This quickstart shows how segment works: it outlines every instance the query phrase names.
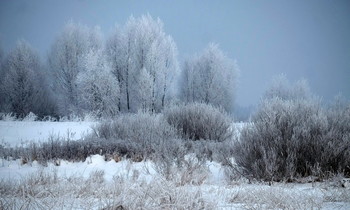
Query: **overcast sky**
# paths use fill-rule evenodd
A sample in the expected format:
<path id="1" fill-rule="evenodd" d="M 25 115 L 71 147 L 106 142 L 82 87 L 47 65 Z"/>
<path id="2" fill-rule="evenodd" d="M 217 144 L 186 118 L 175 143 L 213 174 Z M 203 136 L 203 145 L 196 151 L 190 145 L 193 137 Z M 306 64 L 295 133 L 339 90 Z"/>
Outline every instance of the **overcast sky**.
<path id="1" fill-rule="evenodd" d="M 172 35 L 178 47 L 180 61 L 196 52 L 203 50 L 209 42 L 216 42 L 229 57 L 236 59 L 241 70 L 237 94 L 237 103 L 244 106 L 258 103 L 263 92 L 274 75 L 283 73 L 292 81 L 304 78 L 308 80 L 312 91 L 327 100 L 340 93 L 350 100 L 350 0 L 301 0 L 251 1 L 247 0 L 237 1 L 232 0 L 224 1 L 187 1 L 131 1 L 43 0 L 0 0 L 0 42 L 3 49 L 6 53 L 14 47 L 18 39 L 25 39 L 40 53 L 44 62 L 51 44 L 69 20 L 75 21 L 90 26 L 99 25 L 106 38 L 110 35 L 116 24 L 123 25 L 131 14 L 137 17 L 148 13 L 154 17 L 159 17 L 164 23 L 165 32 Z"/>

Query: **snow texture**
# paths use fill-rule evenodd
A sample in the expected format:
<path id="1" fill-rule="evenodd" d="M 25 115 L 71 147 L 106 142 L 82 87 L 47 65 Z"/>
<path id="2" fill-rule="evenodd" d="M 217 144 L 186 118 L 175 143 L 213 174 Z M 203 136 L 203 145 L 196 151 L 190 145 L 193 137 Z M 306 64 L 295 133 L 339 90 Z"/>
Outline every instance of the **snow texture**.
<path id="1" fill-rule="evenodd" d="M 0 121 L 0 141 L 8 146 L 14 146 L 27 143 L 31 141 L 38 142 L 47 141 L 51 137 L 57 137 L 65 139 L 76 140 L 83 138 L 93 130 L 92 127 L 96 125 L 96 122 L 42 122 L 36 121 L 32 122 L 18 121 Z"/>

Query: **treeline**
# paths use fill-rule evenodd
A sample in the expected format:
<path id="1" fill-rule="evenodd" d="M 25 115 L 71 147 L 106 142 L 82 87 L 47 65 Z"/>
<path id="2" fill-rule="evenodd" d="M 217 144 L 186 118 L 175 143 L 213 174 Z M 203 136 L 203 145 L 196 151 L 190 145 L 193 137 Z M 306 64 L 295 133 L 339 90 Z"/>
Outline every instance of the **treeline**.
<path id="1" fill-rule="evenodd" d="M 143 112 L 122 114 L 113 119 L 101 122 L 94 130 L 92 134 L 83 140 L 74 141 L 51 138 L 46 142 L 31 144 L 14 148 L 5 147 L 0 145 L 0 157 L 20 159 L 24 163 L 36 160 L 44 164 L 55 160 L 58 165 L 60 159 L 75 161 L 83 161 L 91 155 L 98 154 L 103 155 L 107 160 L 114 159 L 118 161 L 122 158 L 128 158 L 134 161 L 141 161 L 147 159 L 154 161 L 157 168 L 167 179 L 172 179 L 172 170 L 188 170 L 185 155 L 195 155 L 201 165 L 209 160 L 221 163 L 227 171 L 228 179 L 238 179 L 244 177 L 250 180 L 275 181 L 293 182 L 303 180 L 300 178 L 309 177 L 313 181 L 321 181 L 337 176 L 350 177 L 350 102 L 338 97 L 333 104 L 326 106 L 322 104 L 320 99 L 311 93 L 306 82 L 302 80 L 292 84 L 283 76 L 276 79 L 270 88 L 266 91 L 249 124 L 241 125 L 240 131 L 236 130 L 231 117 L 222 109 L 203 103 L 193 103 L 168 106 L 160 113 L 147 113 Z"/>
<path id="2" fill-rule="evenodd" d="M 42 61 L 35 50 L 24 40 L 18 41 L 17 45 L 6 57 L 1 53 L 0 102 L 0 112 L 14 112 L 18 118 L 22 118 L 32 111 L 41 118 L 48 115 L 53 116 L 83 115 L 87 113 L 96 115 L 98 117 L 110 117 L 120 113 L 133 113 L 140 110 L 158 113 L 170 104 L 178 102 L 202 102 L 222 107 L 228 112 L 232 110 L 236 80 L 238 70 L 234 62 L 223 53 L 216 44 L 211 44 L 202 52 L 186 60 L 182 69 L 179 65 L 177 47 L 172 37 L 164 32 L 162 20 L 154 19 L 148 14 L 139 18 L 130 17 L 124 25 L 116 28 L 114 32 L 104 42 L 99 27 L 92 28 L 72 22 L 68 23 L 56 38 L 49 51 L 46 61 Z"/>

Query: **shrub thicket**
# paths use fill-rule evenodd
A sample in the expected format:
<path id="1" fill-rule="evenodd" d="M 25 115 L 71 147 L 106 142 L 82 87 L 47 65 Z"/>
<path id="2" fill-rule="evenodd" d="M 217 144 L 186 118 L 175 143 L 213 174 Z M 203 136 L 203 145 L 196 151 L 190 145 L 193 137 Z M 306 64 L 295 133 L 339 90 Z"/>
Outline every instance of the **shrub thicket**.
<path id="1" fill-rule="evenodd" d="M 60 159 L 72 161 L 84 161 L 87 157 L 97 154 L 104 155 L 106 160 L 111 159 L 119 160 L 123 157 L 138 161 L 146 159 L 152 159 L 157 165 L 156 169 L 167 178 L 172 178 L 171 174 L 174 168 L 181 168 L 186 167 L 185 155 L 190 154 L 194 154 L 201 163 L 207 160 L 215 160 L 220 161 L 222 156 L 226 156 L 231 152 L 224 152 L 226 148 L 226 141 L 222 142 L 209 140 L 193 141 L 186 141 L 180 138 L 176 129 L 167 123 L 166 118 L 160 114 L 138 113 L 136 114 L 128 114 L 119 116 L 113 120 L 102 122 L 94 129 L 94 133 L 82 140 L 73 141 L 68 139 L 63 139 L 52 137 L 46 142 L 34 142 L 14 148 L 5 147 L 0 145 L 0 157 L 7 158 L 22 159 L 23 163 L 31 162 L 35 160 L 45 164 L 49 161 L 59 161 Z M 192 120 L 202 120 L 200 117 Z"/>
<path id="2" fill-rule="evenodd" d="M 121 115 L 112 121 L 102 123 L 97 127 L 96 132 L 99 137 L 108 141 L 114 142 L 115 141 L 122 141 L 127 148 L 132 148 L 140 155 L 144 157 L 151 156 L 155 154 L 160 150 L 164 150 L 164 147 L 169 148 L 169 144 L 172 144 L 173 140 L 178 139 L 175 129 L 171 127 L 168 123 L 166 123 L 160 115 L 155 115 L 147 113 L 140 113 L 136 114 L 129 114 Z"/>
<path id="3" fill-rule="evenodd" d="M 254 125 L 244 128 L 241 134 L 241 139 L 235 144 L 234 155 L 237 163 L 245 173 L 262 180 L 292 180 L 297 177 L 314 176 L 321 178 L 337 173 L 343 173 L 348 176 L 350 175 L 349 160 L 350 162 L 349 133 L 349 121 L 350 123 L 349 107 L 327 112 L 321 108 L 318 103 L 311 100 L 300 99 L 296 100 L 283 100 L 277 97 L 263 102 L 253 119 Z"/>
<path id="4" fill-rule="evenodd" d="M 223 110 L 217 108 L 211 105 L 200 103 L 190 103 L 192 104 L 174 106 L 164 111 L 164 116 L 167 122 L 176 129 L 181 136 L 186 139 L 187 138 L 194 140 L 210 140 L 223 141 L 228 139 L 232 137 L 232 121 Z"/>

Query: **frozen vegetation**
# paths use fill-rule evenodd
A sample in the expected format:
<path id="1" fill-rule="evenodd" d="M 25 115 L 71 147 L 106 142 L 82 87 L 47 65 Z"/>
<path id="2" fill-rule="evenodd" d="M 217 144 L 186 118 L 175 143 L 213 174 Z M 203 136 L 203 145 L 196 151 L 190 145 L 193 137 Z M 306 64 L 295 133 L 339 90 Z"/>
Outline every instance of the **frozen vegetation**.
<path id="1" fill-rule="evenodd" d="M 314 174 L 304 175 L 300 173 L 290 180 L 289 174 L 284 174 L 285 179 L 279 179 L 284 170 L 279 171 L 270 166 L 264 172 L 261 168 L 259 174 L 248 165 L 240 164 L 234 160 L 236 150 L 242 146 L 242 139 L 247 138 L 244 133 L 253 129 L 260 123 L 234 123 L 226 117 L 223 110 L 216 109 L 209 105 L 193 104 L 189 107 L 175 106 L 161 114 L 138 113 L 120 116 L 114 120 L 98 123 L 88 122 L 39 122 L 1 121 L 3 127 L 22 124 L 24 130 L 29 128 L 34 129 L 45 130 L 45 124 L 49 127 L 54 123 L 61 129 L 69 130 L 72 123 L 76 126 L 74 130 L 85 130 L 93 123 L 94 128 L 77 140 L 71 141 L 66 137 L 50 136 L 48 141 L 41 141 L 42 134 L 32 129 L 33 138 L 30 143 L 13 147 L 6 144 L 1 146 L 0 175 L 0 203 L 4 209 L 144 209 L 286 209 L 350 209 L 350 196 L 349 180 L 344 177 L 344 173 L 334 173 L 328 176 L 323 176 L 321 169 Z M 186 130 L 180 129 L 182 124 L 194 129 Z M 270 169 L 274 170 L 275 178 L 271 180 Z M 254 157 L 253 165 L 259 163 L 259 157 Z M 221 134 L 216 139 L 209 138 L 215 134 Z M 3 130 L 4 139 L 9 135 Z M 246 150 L 247 154 L 256 154 Z M 17 139 L 21 138 L 18 131 Z M 209 124 L 211 129 L 205 129 Z M 16 139 L 16 134 L 10 135 Z"/>
<path id="2" fill-rule="evenodd" d="M 156 161 L 150 160 L 144 160 L 137 162 L 125 157 L 117 158 L 108 158 L 104 155 L 92 155 L 81 161 L 52 160 L 43 165 L 37 161 L 24 164 L 21 159 L 1 158 L 0 163 L 0 201 L 3 209 L 116 209 L 204 209 L 312 209 L 348 209 L 350 205 L 350 189 L 341 186 L 343 177 L 335 177 L 324 182 L 315 182 L 311 179 L 298 180 L 303 183 L 268 183 L 254 181 L 250 183 L 242 176 L 232 180 L 228 174 L 230 170 L 217 161 L 199 160 L 193 152 L 185 156 L 183 160 L 184 166 L 171 168 L 171 179 L 167 178 L 159 168 Z M 65 125 L 70 125 L 64 122 L 56 122 Z M 84 128 L 84 124 L 79 124 Z"/>
<path id="3" fill-rule="evenodd" d="M 291 85 L 284 75 L 277 77 L 263 96 L 255 111 L 242 123 L 234 123 L 233 108 L 239 70 L 236 63 L 222 52 L 217 44 L 209 44 L 202 52 L 186 59 L 181 70 L 177 58 L 177 47 L 172 37 L 164 32 L 162 20 L 145 15 L 138 18 L 130 17 L 125 24 L 119 27 L 103 42 L 102 35 L 98 27 L 93 29 L 70 21 L 56 38 L 50 49 L 46 63 L 42 63 L 38 55 L 28 43 L 22 40 L 7 56 L 0 58 L 0 209 L 335 209 L 350 209 L 350 102 L 338 96 L 332 104 L 325 104 L 311 92 L 306 81 L 301 80 Z"/>

